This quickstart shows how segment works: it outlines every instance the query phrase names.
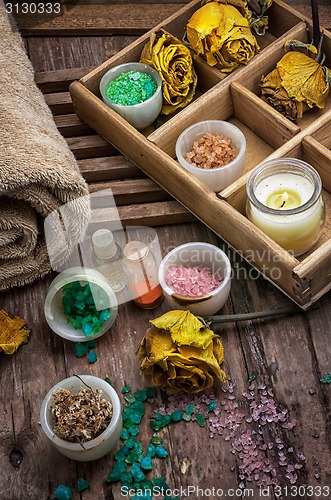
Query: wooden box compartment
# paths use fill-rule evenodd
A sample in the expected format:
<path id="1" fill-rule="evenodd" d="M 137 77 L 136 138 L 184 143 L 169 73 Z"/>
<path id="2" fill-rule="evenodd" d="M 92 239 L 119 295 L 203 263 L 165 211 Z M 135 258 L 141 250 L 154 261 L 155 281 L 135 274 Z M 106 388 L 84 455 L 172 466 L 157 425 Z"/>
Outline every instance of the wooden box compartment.
<path id="1" fill-rule="evenodd" d="M 113 66 L 126 62 L 139 60 L 142 49 L 149 37 L 149 32 L 81 79 L 69 87 L 77 115 L 130 159 L 245 258 L 266 277 L 303 308 L 307 308 L 331 287 L 331 279 L 325 270 L 329 268 L 331 257 L 331 226 L 329 222 L 331 201 L 330 160 L 330 137 L 326 138 L 331 119 L 330 98 L 326 111 L 310 112 L 314 116 L 296 124 L 287 119 L 259 98 L 258 83 L 262 75 L 267 73 L 282 56 L 284 42 L 291 39 L 308 40 L 310 28 L 309 22 L 279 0 L 274 0 L 269 16 L 269 29 L 263 40 L 263 49 L 246 66 L 235 71 L 225 78 L 216 68 L 211 68 L 199 56 L 194 62 L 200 83 L 196 99 L 186 107 L 169 118 L 157 120 L 154 126 L 140 133 L 101 101 L 99 90 L 99 82 L 104 73 Z M 324 190 L 323 194 L 327 210 L 327 220 L 321 237 L 315 248 L 300 258 L 296 258 L 278 245 L 250 222 L 245 215 L 246 196 L 245 185 L 250 170 L 266 159 L 288 156 L 301 158 L 315 166 L 322 176 Z M 180 133 L 191 124 L 208 119 L 228 120 L 238 126 L 247 138 L 247 155 L 246 168 L 242 177 L 220 193 L 216 193 L 180 166 L 175 157 L 175 143 Z M 153 30 L 156 34 L 166 31 L 182 39 L 188 19 L 200 5 L 200 1 L 195 0 Z M 331 33 L 325 32 L 323 44 L 329 61 Z"/>

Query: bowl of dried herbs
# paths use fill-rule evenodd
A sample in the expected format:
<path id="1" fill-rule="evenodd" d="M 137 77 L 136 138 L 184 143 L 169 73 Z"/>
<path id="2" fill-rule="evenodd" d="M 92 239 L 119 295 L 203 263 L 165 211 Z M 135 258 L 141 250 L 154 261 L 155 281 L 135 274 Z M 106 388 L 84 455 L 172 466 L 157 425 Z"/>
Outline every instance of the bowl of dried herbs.
<path id="1" fill-rule="evenodd" d="M 120 400 L 115 390 L 109 383 L 102 379 L 91 375 L 75 375 L 61 381 L 51 388 L 43 400 L 40 415 L 40 423 L 45 434 L 60 453 L 72 459 L 79 461 L 89 461 L 98 459 L 110 452 L 118 440 L 122 429 L 121 407 Z"/>

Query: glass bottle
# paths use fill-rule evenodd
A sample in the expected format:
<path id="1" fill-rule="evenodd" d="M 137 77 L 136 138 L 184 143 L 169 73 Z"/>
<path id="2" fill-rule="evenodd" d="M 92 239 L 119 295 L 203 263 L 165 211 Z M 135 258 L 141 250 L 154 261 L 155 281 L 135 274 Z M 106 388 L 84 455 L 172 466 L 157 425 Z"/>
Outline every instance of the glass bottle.
<path id="1" fill-rule="evenodd" d="M 112 232 L 107 229 L 100 229 L 95 232 L 92 237 L 93 253 L 93 261 L 95 268 L 105 276 L 113 290 L 117 293 L 124 289 L 127 284 L 122 262 L 122 251 L 119 245 L 114 240 Z"/>
<path id="2" fill-rule="evenodd" d="M 145 244 L 141 241 L 131 241 L 124 247 L 123 254 L 123 266 L 127 276 L 128 286 L 133 300 L 136 305 L 144 309 L 151 309 L 160 305 L 164 297 L 162 288 L 159 283 L 157 266 L 153 255 Z"/>

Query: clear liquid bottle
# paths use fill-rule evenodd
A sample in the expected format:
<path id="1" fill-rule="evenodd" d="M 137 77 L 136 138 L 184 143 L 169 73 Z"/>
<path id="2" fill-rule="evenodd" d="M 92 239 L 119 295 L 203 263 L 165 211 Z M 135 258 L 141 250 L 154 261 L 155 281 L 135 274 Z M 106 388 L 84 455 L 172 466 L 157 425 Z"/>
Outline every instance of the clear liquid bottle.
<path id="1" fill-rule="evenodd" d="M 107 229 L 100 229 L 95 232 L 92 237 L 93 253 L 93 261 L 95 268 L 107 278 L 112 289 L 117 293 L 124 289 L 127 284 L 126 278 L 122 263 L 122 251 L 119 245 L 114 240 L 112 232 Z"/>
<path id="2" fill-rule="evenodd" d="M 153 255 L 145 244 L 141 241 L 131 241 L 124 247 L 123 254 L 123 265 L 127 278 L 128 286 L 133 300 L 136 305 L 144 309 L 152 309 L 160 305 L 164 297 L 162 288 L 159 283 L 157 266 Z"/>

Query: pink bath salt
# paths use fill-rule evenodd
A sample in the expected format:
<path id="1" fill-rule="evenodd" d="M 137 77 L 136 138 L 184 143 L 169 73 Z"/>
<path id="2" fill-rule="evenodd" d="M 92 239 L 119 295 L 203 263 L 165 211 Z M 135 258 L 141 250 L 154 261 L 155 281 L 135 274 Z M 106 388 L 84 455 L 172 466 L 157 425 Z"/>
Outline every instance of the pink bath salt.
<path id="1" fill-rule="evenodd" d="M 212 273 L 210 269 L 201 265 L 197 266 L 191 266 L 176 265 L 169 267 L 165 274 L 165 283 L 176 293 L 186 296 L 201 296 L 214 290 L 222 283 L 222 279 L 218 278 Z"/>

